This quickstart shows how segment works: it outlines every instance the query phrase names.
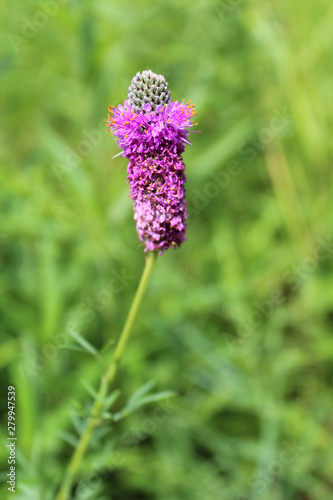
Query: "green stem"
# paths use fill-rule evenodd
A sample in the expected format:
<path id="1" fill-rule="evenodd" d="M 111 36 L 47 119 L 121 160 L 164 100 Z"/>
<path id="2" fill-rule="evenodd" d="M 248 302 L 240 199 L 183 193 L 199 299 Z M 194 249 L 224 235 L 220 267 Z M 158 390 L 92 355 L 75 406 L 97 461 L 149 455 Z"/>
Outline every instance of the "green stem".
<path id="1" fill-rule="evenodd" d="M 104 400 L 108 392 L 109 387 L 115 376 L 123 353 L 130 336 L 131 330 L 136 317 L 152 272 L 157 256 L 156 252 L 150 252 L 146 259 L 146 264 L 139 284 L 128 314 L 126 321 L 117 343 L 111 363 L 106 372 L 101 379 L 98 393 L 93 405 L 91 417 L 87 419 L 85 428 L 75 449 L 70 461 L 56 499 L 57 500 L 69 500 L 71 488 L 82 461 L 85 453 L 89 445 L 92 434 L 95 428 L 99 425 L 99 421 L 103 406 Z"/>

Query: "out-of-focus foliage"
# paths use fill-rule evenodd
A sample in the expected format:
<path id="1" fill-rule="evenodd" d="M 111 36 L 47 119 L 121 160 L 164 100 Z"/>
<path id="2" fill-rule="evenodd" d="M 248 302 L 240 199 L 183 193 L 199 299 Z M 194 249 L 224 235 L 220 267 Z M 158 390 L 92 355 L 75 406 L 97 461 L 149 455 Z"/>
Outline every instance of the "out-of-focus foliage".
<path id="1" fill-rule="evenodd" d="M 151 380 L 155 382 L 154 392 L 173 391 L 177 396 L 143 405 L 111 425 L 106 419 L 85 459 L 74 493 L 76 499 L 151 500 L 325 500 L 332 497 L 333 458 L 332 409 L 333 350 L 332 209 L 332 77 L 331 32 L 333 9 L 330 0 L 235 1 L 181 0 L 165 2 L 105 0 L 28 0 L 13 3 L 1 2 L 0 103 L 1 218 L 0 222 L 1 288 L 1 409 L 6 412 L 8 384 L 17 387 L 18 498 L 22 500 L 52 500 L 90 405 L 92 388 L 96 388 L 103 367 L 95 352 L 118 336 L 143 267 L 144 256 L 135 231 L 124 157 L 111 158 L 119 151 L 103 126 L 109 104 L 123 103 L 133 74 L 146 68 L 165 75 L 174 99 L 194 100 L 202 134 L 191 134 L 192 144 L 185 153 L 189 210 L 187 241 L 180 250 L 167 252 L 157 263 L 115 386 L 114 407 L 120 414 L 130 397 Z M 1 446 L 1 498 L 7 498 L 8 448 Z M 5 412 L 0 440 L 6 444 L 7 429 Z M 87 350 L 77 340 L 77 333 L 94 347 Z"/>

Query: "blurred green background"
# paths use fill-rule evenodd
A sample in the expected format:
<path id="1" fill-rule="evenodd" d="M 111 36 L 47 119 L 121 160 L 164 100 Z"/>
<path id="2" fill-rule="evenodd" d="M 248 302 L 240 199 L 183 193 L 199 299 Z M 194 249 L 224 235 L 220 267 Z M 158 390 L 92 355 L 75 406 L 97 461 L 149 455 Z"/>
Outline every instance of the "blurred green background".
<path id="1" fill-rule="evenodd" d="M 333 7 L 329 0 L 302 0 L 273 2 L 238 0 L 212 1 L 172 0 L 168 2 L 87 0 L 27 0 L 13 4 L 1 3 L 0 104 L 1 219 L 0 230 L 1 347 L 0 351 L 2 428 L 1 433 L 1 498 L 28 500 L 52 500 L 85 415 L 73 417 L 73 408 L 81 401 L 92 401 L 83 385 L 97 386 L 102 367 L 92 354 L 62 348 L 79 344 L 70 337 L 76 331 L 98 350 L 118 336 L 144 265 L 143 249 L 137 237 L 126 178 L 126 159 L 114 156 L 119 151 L 103 126 L 108 106 L 124 102 L 132 76 L 146 68 L 165 75 L 174 99 L 194 100 L 201 134 L 193 134 L 185 155 L 189 212 L 187 242 L 178 250 L 169 250 L 157 263 L 116 383 L 122 392 L 114 407 L 119 410 L 148 381 L 155 380 L 154 391 L 174 390 L 176 397 L 146 405 L 112 426 L 105 424 L 85 459 L 73 496 L 79 500 L 329 500 L 333 491 L 333 446 L 332 391 L 333 369 L 332 184 L 332 66 L 330 29 L 333 21 Z M 16 417 L 19 469 L 16 495 L 7 492 L 7 385 L 16 386 L 18 413 Z"/>

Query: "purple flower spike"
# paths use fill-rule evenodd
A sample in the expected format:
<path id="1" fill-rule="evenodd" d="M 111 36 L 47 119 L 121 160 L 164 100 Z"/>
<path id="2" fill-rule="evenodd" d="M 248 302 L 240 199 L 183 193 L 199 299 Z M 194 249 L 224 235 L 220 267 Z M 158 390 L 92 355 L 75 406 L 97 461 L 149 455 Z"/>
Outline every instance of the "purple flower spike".
<path id="1" fill-rule="evenodd" d="M 171 246 L 178 247 L 185 239 L 187 213 L 185 197 L 185 167 L 181 156 L 188 141 L 189 130 L 194 124 L 192 118 L 196 113 L 194 105 L 190 103 L 171 101 L 167 83 L 162 75 L 158 75 L 145 70 L 142 74 L 138 73 L 133 79 L 129 91 L 129 100 L 116 108 L 109 106 L 109 114 L 106 124 L 109 130 L 117 139 L 117 144 L 122 150 L 122 155 L 129 159 L 127 180 L 130 186 L 130 195 L 133 200 L 134 216 L 139 237 L 145 246 L 145 250 L 158 251 L 160 255 Z"/>

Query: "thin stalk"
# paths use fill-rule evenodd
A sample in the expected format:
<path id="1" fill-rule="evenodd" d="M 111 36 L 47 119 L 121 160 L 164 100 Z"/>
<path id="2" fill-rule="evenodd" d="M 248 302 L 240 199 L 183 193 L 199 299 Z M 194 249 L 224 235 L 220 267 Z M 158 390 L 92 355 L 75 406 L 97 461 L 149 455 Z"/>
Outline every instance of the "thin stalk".
<path id="1" fill-rule="evenodd" d="M 123 353 L 130 336 L 131 330 L 136 317 L 146 289 L 157 257 L 156 252 L 150 252 L 147 257 L 145 267 L 122 331 L 118 340 L 110 365 L 101 379 L 98 393 L 93 405 L 91 417 L 87 419 L 85 428 L 75 449 L 65 473 L 64 478 L 56 498 L 56 500 L 69 500 L 70 491 L 86 451 L 89 445 L 93 431 L 99 425 L 99 421 L 103 407 L 104 400 L 107 395 L 110 385 L 114 379 Z"/>

